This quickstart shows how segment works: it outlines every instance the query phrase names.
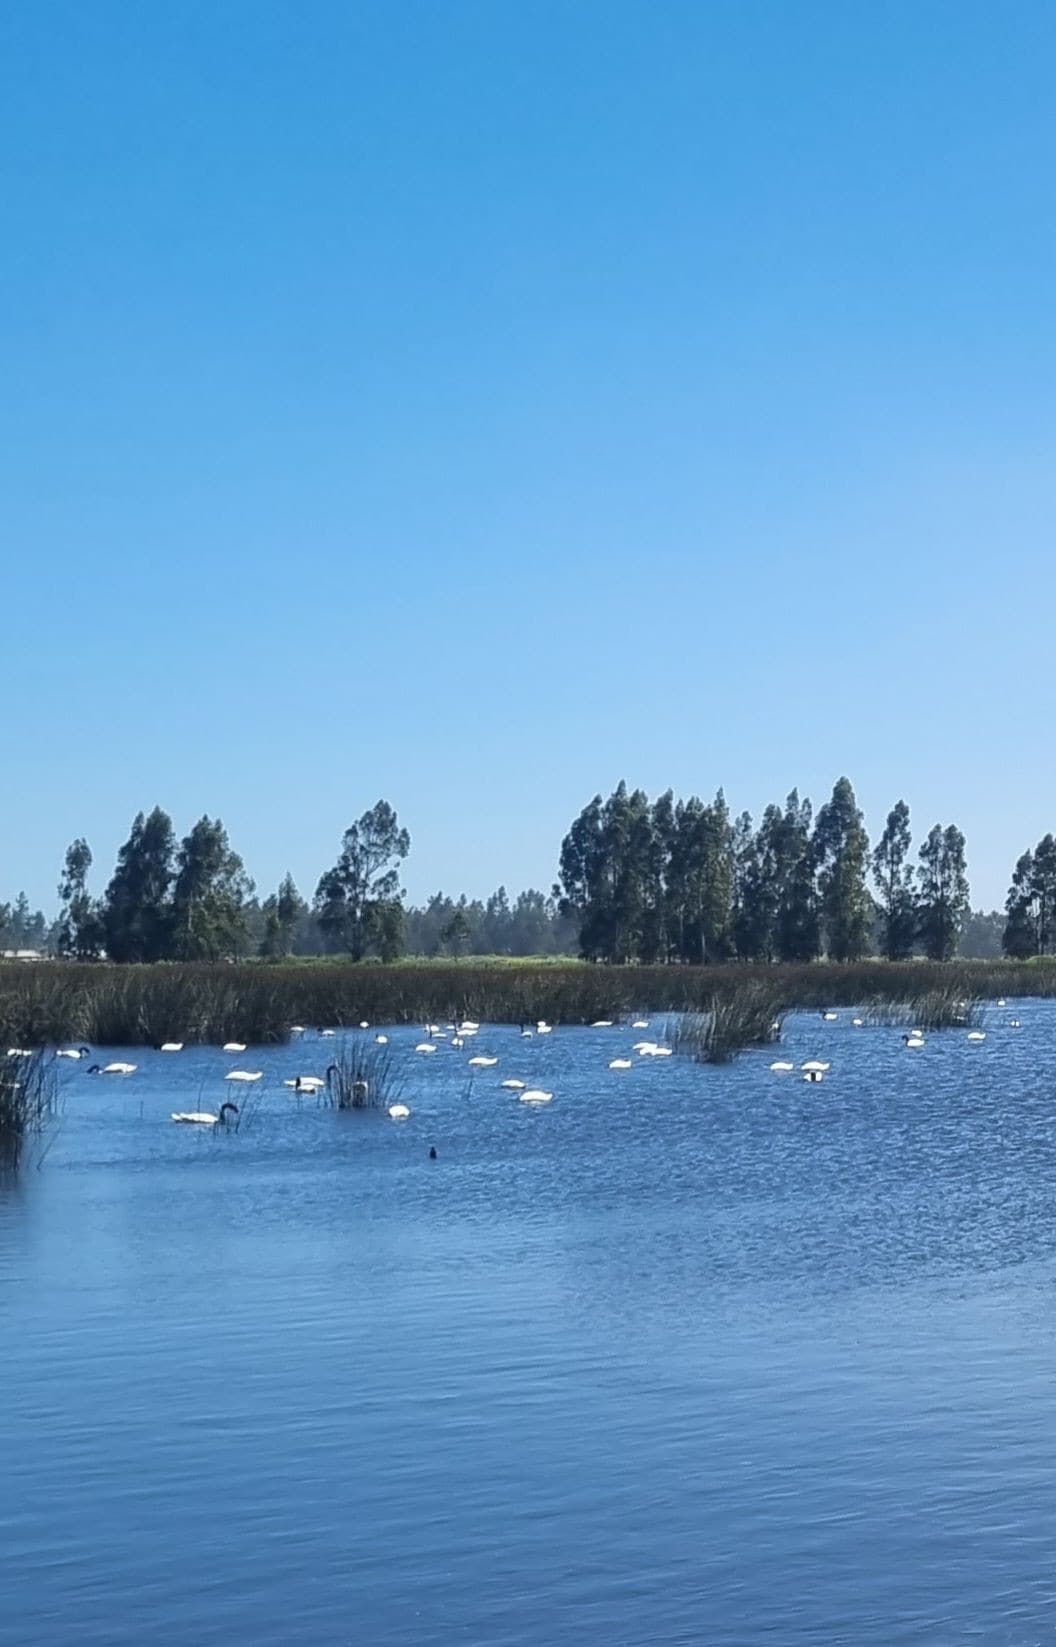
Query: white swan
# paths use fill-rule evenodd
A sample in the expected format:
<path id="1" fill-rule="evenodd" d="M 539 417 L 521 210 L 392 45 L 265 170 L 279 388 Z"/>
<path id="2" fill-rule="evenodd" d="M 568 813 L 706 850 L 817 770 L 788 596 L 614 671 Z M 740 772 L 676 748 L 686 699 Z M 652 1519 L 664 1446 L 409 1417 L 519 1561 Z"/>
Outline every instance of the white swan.
<path id="1" fill-rule="evenodd" d="M 863 1020 L 857 1017 L 852 1019 L 852 1023 L 853 1027 L 863 1027 Z"/>
<path id="2" fill-rule="evenodd" d="M 290 1025 L 289 1034 L 300 1034 L 304 1033 L 304 1026 L 298 1024 Z"/>
<path id="3" fill-rule="evenodd" d="M 641 1041 L 634 1044 L 632 1050 L 641 1053 L 649 1051 L 656 1046 L 655 1042 Z"/>
<path id="4" fill-rule="evenodd" d="M 65 1059 L 78 1060 L 87 1054 L 81 1049 L 76 1049 L 68 1048 L 66 1049 L 57 1049 L 55 1055 L 56 1057 Z M 9 1051 L 9 1056 L 14 1055 Z"/>
<path id="5" fill-rule="evenodd" d="M 650 1023 L 646 1020 L 634 1020 L 631 1026 L 634 1029 L 638 1030 L 647 1029 Z"/>
<path id="6" fill-rule="evenodd" d="M 283 1086 L 298 1091 L 317 1091 L 326 1085 L 325 1079 L 317 1076 L 299 1076 L 284 1081 Z M 228 1075 L 228 1079 L 233 1078 Z"/>
<path id="7" fill-rule="evenodd" d="M 375 1035 L 375 1043 L 378 1045 L 388 1045 L 388 1037 L 383 1034 Z"/>
<path id="8" fill-rule="evenodd" d="M 414 1051 L 419 1054 L 429 1054 L 433 1053 L 437 1050 L 434 1044 L 427 1042 L 416 1044 Z"/>
<path id="9" fill-rule="evenodd" d="M 229 1053 L 240 1053 L 246 1051 L 246 1044 L 234 1041 L 230 1041 L 223 1044 L 222 1051 Z"/>
<path id="10" fill-rule="evenodd" d="M 597 1029 L 604 1028 L 613 1027 L 613 1021 L 609 1020 L 597 1020 L 592 1023 L 590 1027 Z"/>
<path id="11" fill-rule="evenodd" d="M 492 1067 L 497 1064 L 498 1058 L 494 1056 L 489 1056 L 480 1055 L 469 1058 L 468 1063 L 469 1067 L 476 1067 L 485 1068 Z"/>
<path id="12" fill-rule="evenodd" d="M 8 1049 L 7 1054 L 8 1058 L 30 1058 L 33 1054 L 31 1049 L 21 1049 L 12 1047 Z"/>
<path id="13" fill-rule="evenodd" d="M 1009 1027 L 1017 1029 L 1021 1026 L 1021 1021 L 1017 1018 L 1012 1018 L 1009 1022 Z"/>
<path id="14" fill-rule="evenodd" d="M 479 1030 L 480 1026 L 479 1021 L 467 1020 L 463 1020 L 459 1027 L 461 1033 L 474 1033 Z"/>
<path id="15" fill-rule="evenodd" d="M 552 1026 L 544 1022 L 538 1022 L 536 1028 L 536 1032 L 541 1035 L 552 1033 Z"/>
<path id="16" fill-rule="evenodd" d="M 660 1058 L 672 1056 L 672 1048 L 653 1043 L 647 1043 L 639 1050 L 642 1057 Z"/>
<path id="17" fill-rule="evenodd" d="M 502 1080 L 500 1084 L 502 1088 L 519 1091 L 524 1089 L 526 1085 L 524 1081 L 514 1078 Z"/>
<path id="18" fill-rule="evenodd" d="M 925 1045 L 924 1037 L 914 1036 L 909 1036 L 904 1038 L 904 1044 L 907 1050 L 921 1050 Z"/>
<path id="19" fill-rule="evenodd" d="M 967 1036 L 968 1042 L 979 1043 L 985 1041 L 986 1037 L 985 1032 L 979 1031 L 970 1031 Z"/>
<path id="20" fill-rule="evenodd" d="M 769 1067 L 772 1072 L 792 1072 L 795 1066 L 792 1062 L 782 1061 L 777 1061 L 772 1063 Z"/>
<path id="21" fill-rule="evenodd" d="M 538 1104 L 546 1104 L 553 1100 L 553 1093 L 538 1089 L 526 1089 L 520 1093 L 520 1101 L 525 1103 Z"/>
<path id="22" fill-rule="evenodd" d="M 183 1050 L 184 1043 L 176 1042 L 167 1042 L 160 1045 L 159 1050 L 165 1053 L 177 1053 Z"/>
<path id="23" fill-rule="evenodd" d="M 614 1070 L 626 1070 L 633 1067 L 632 1060 L 623 1058 L 617 1058 L 609 1062 L 608 1068 Z"/>
<path id="24" fill-rule="evenodd" d="M 837 1012 L 833 1011 L 827 1011 L 823 1013 L 824 1021 L 829 1022 L 837 1021 L 839 1016 Z"/>
<path id="25" fill-rule="evenodd" d="M 106 1074 L 123 1075 L 121 1076 L 129 1075 L 135 1071 L 138 1066 L 135 1064 L 119 1061 L 106 1065 L 100 1073 Z"/>
<path id="26" fill-rule="evenodd" d="M 463 1048 L 465 1043 L 464 1038 L 458 1035 L 452 1036 L 451 1044 L 452 1048 L 459 1049 Z"/>
<path id="27" fill-rule="evenodd" d="M 521 1038 L 532 1038 L 534 1034 L 533 1030 L 525 1028 L 520 1031 Z"/>
<path id="28" fill-rule="evenodd" d="M 408 1106 L 402 1103 L 396 1103 L 388 1107 L 388 1115 L 395 1120 L 400 1120 L 408 1118 L 411 1112 Z"/>
<path id="29" fill-rule="evenodd" d="M 333 1028 L 325 1028 L 320 1031 L 321 1036 L 324 1038 L 331 1038 L 335 1036 L 336 1032 Z"/>
<path id="30" fill-rule="evenodd" d="M 359 1028 L 364 1031 L 370 1027 L 369 1022 L 365 1020 L 359 1022 Z"/>
<path id="31" fill-rule="evenodd" d="M 439 1025 L 430 1024 L 424 1027 L 424 1034 L 428 1037 L 437 1037 L 440 1033 Z"/>
<path id="32" fill-rule="evenodd" d="M 228 1110 L 238 1116 L 238 1107 L 232 1103 L 227 1102 L 221 1106 L 218 1115 L 210 1112 L 178 1112 L 170 1114 L 170 1120 L 175 1123 L 191 1124 L 204 1126 L 227 1125 L 226 1118 Z"/>
<path id="33" fill-rule="evenodd" d="M 817 1060 L 808 1060 L 801 1065 L 801 1070 L 809 1074 L 814 1073 L 823 1073 L 829 1070 L 830 1066 L 828 1062 Z"/>
<path id="34" fill-rule="evenodd" d="M 240 1070 L 235 1070 L 228 1073 L 225 1077 L 225 1081 L 244 1083 L 254 1083 L 262 1078 L 262 1071 L 252 1072 Z"/>

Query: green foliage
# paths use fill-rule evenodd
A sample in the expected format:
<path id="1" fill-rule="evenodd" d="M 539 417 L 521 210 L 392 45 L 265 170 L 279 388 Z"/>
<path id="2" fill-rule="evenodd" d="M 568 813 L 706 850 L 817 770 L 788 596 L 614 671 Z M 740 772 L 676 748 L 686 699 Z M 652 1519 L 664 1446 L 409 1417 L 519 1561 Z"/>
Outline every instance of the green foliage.
<path id="1" fill-rule="evenodd" d="M 1049 832 L 1038 843 L 1034 850 L 1025 852 L 1017 862 L 1006 904 L 1006 923 L 1002 941 L 1005 953 L 1014 958 L 1049 955 L 1056 950 L 1056 838 Z"/>
<path id="2" fill-rule="evenodd" d="M 883 833 L 873 853 L 872 862 L 873 874 L 879 893 L 882 954 L 893 961 L 908 959 L 912 953 L 917 933 L 917 914 L 913 867 L 908 862 L 911 840 L 909 807 L 900 799 L 888 815 Z"/>
<path id="3" fill-rule="evenodd" d="M 841 777 L 834 786 L 831 799 L 818 813 L 814 838 L 823 925 L 828 953 L 832 960 L 843 962 L 859 960 L 866 952 L 871 908 L 865 879 L 868 860 L 868 838 L 852 787 L 847 777 Z"/>
<path id="4" fill-rule="evenodd" d="M 140 811 L 134 820 L 129 838 L 119 851 L 116 869 L 105 894 L 103 914 L 107 955 L 116 962 L 153 962 L 171 954 L 172 930 L 171 889 L 174 877 L 175 835 L 170 817 L 156 806 L 147 817 Z"/>
<path id="5" fill-rule="evenodd" d="M 291 875 L 287 873 L 276 892 L 267 898 L 262 907 L 263 933 L 259 946 L 259 953 L 266 960 L 283 960 L 293 951 L 298 929 L 308 917 L 308 906 L 300 895 Z"/>
<path id="6" fill-rule="evenodd" d="M 64 862 L 64 872 L 57 891 L 62 904 L 55 936 L 55 947 L 59 954 L 81 960 L 91 960 L 99 957 L 105 942 L 105 931 L 102 913 L 87 889 L 87 876 L 93 861 L 91 851 L 86 840 L 79 838 L 68 847 Z"/>
<path id="7" fill-rule="evenodd" d="M 26 1151 L 41 1147 L 57 1112 L 57 1090 L 53 1064 L 41 1051 L 28 1058 L 0 1054 L 0 1176 L 15 1173 L 25 1159 Z"/>
<path id="8" fill-rule="evenodd" d="M 172 953 L 181 960 L 215 960 L 243 953 L 247 947 L 246 904 L 253 889 L 240 857 L 232 850 L 222 822 L 203 815 L 180 845 L 172 898 L 171 929 Z"/>
<path id="9" fill-rule="evenodd" d="M 969 889 L 966 870 L 964 836 L 957 827 L 935 825 L 919 851 L 918 931 L 925 954 L 929 960 L 948 961 L 954 956 L 969 910 Z"/>
<path id="10" fill-rule="evenodd" d="M 402 951 L 402 915 L 398 865 L 410 852 L 410 834 L 399 826 L 396 813 L 386 801 L 380 801 L 346 830 L 336 865 L 319 879 L 315 901 L 320 927 L 336 947 L 343 949 L 356 961 L 374 952 L 389 961 Z"/>
<path id="11" fill-rule="evenodd" d="M 780 1016 L 784 1008 L 780 995 L 764 984 L 751 983 L 734 992 L 719 994 L 706 1012 L 686 1013 L 675 1019 L 668 1033 L 669 1042 L 675 1052 L 690 1056 L 700 1063 L 726 1063 L 747 1047 L 769 1044 L 780 1038 Z"/>

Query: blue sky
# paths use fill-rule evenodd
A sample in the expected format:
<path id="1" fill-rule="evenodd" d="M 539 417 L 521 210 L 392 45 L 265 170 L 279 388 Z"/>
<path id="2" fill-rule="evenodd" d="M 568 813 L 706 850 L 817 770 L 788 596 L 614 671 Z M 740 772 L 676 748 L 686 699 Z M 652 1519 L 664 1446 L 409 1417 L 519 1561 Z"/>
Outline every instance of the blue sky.
<path id="1" fill-rule="evenodd" d="M 411 830 L 410 893 L 551 883 L 561 834 L 589 795 L 616 782 L 726 796 L 754 813 L 797 784 L 818 802 L 846 771 L 876 833 L 894 799 L 908 799 L 918 838 L 937 820 L 966 830 L 975 902 L 1001 900 L 1015 856 L 1056 823 L 1056 766 L 1049 760 L 1054 508 L 1056 13 L 1049 4 L 505 3 L 16 3 L 0 15 L 0 167 L 5 225 L 0 463 L 7 801 L 0 824 L 0 891 L 51 904 L 65 843 L 86 834 L 101 887 L 136 809 L 162 803 L 183 833 L 201 812 L 219 813 L 263 890 L 289 868 L 308 893 L 351 819 L 385 795 Z"/>

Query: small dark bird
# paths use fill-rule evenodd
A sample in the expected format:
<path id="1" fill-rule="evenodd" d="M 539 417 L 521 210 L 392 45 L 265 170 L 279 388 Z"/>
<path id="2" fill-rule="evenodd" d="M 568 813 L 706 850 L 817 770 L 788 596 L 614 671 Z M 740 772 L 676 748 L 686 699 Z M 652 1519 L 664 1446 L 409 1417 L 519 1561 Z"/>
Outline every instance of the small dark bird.
<path id="1" fill-rule="evenodd" d="M 438 1159 L 437 1151 L 435 1146 L 430 1146 L 429 1159 L 434 1161 Z"/>

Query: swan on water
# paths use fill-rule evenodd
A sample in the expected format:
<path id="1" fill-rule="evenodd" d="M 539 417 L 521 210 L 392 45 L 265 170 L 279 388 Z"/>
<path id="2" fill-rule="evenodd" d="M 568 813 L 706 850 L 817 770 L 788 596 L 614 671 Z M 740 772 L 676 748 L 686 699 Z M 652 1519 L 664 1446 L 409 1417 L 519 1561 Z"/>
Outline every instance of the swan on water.
<path id="1" fill-rule="evenodd" d="M 7 1056 L 10 1058 L 30 1058 L 33 1054 L 31 1049 L 21 1049 L 12 1047 L 7 1050 Z"/>
<path id="2" fill-rule="evenodd" d="M 536 1032 L 541 1035 L 552 1033 L 552 1026 L 544 1022 L 538 1022 L 536 1028 Z"/>
<path id="3" fill-rule="evenodd" d="M 292 1034 L 300 1034 L 304 1033 L 304 1026 L 297 1024 L 290 1026 L 289 1033 Z"/>
<path id="4" fill-rule="evenodd" d="M 792 1062 L 782 1061 L 777 1061 L 772 1063 L 769 1067 L 772 1072 L 792 1072 L 795 1066 Z"/>
<path id="5" fill-rule="evenodd" d="M 1017 1018 L 1012 1018 L 1009 1022 L 1009 1027 L 1018 1029 L 1021 1025 L 1021 1021 Z"/>
<path id="6" fill-rule="evenodd" d="M 103 1067 L 101 1073 L 106 1074 L 123 1075 L 129 1075 L 136 1070 L 137 1065 L 131 1063 L 118 1061 Z"/>
<path id="7" fill-rule="evenodd" d="M 225 1077 L 226 1081 L 245 1083 L 254 1083 L 262 1078 L 262 1071 L 252 1072 L 241 1070 L 235 1070 L 228 1073 Z"/>
<path id="8" fill-rule="evenodd" d="M 375 1043 L 378 1045 L 388 1045 L 388 1037 L 383 1034 L 375 1035 Z"/>
<path id="9" fill-rule="evenodd" d="M 863 1027 L 863 1020 L 857 1017 L 852 1019 L 852 1027 Z"/>
<path id="10" fill-rule="evenodd" d="M 369 1022 L 365 1020 L 359 1022 L 359 1028 L 364 1031 L 370 1027 Z"/>
<path id="11" fill-rule="evenodd" d="M 479 1021 L 467 1020 L 462 1020 L 459 1026 L 460 1033 L 474 1033 L 479 1030 L 480 1026 Z"/>
<path id="12" fill-rule="evenodd" d="M 435 1052 L 436 1048 L 434 1044 L 427 1042 L 416 1044 L 414 1051 L 419 1054 L 430 1054 Z"/>
<path id="13" fill-rule="evenodd" d="M 226 1102 L 221 1106 L 218 1115 L 210 1112 L 192 1112 L 172 1113 L 170 1117 L 172 1122 L 205 1126 L 227 1125 L 227 1116 L 228 1112 L 238 1115 L 238 1107 L 230 1102 Z"/>
<path id="14" fill-rule="evenodd" d="M 502 1088 L 513 1090 L 523 1090 L 527 1084 L 524 1081 L 514 1078 L 504 1080 L 500 1083 Z"/>
<path id="15" fill-rule="evenodd" d="M 613 1021 L 609 1020 L 597 1020 L 592 1023 L 590 1027 L 597 1029 L 604 1028 L 613 1027 Z"/>
<path id="16" fill-rule="evenodd" d="M 438 1025 L 429 1024 L 424 1027 L 423 1033 L 428 1037 L 438 1037 L 440 1034 L 440 1029 Z"/>
<path id="17" fill-rule="evenodd" d="M 817 1060 L 809 1060 L 804 1062 L 801 1066 L 802 1071 L 808 1073 L 816 1073 L 820 1074 L 829 1070 L 830 1066 L 828 1062 Z"/>
<path id="18" fill-rule="evenodd" d="M 77 1060 L 90 1056 L 90 1049 L 86 1047 L 82 1046 L 79 1048 L 74 1048 L 56 1049 L 55 1057 Z M 9 1056 L 13 1054 L 9 1051 Z"/>
<path id="19" fill-rule="evenodd" d="M 672 1050 L 670 1047 L 662 1046 L 656 1043 L 644 1043 L 639 1049 L 641 1057 L 668 1057 L 672 1055 Z"/>
<path id="20" fill-rule="evenodd" d="M 240 1053 L 246 1050 L 246 1044 L 232 1041 L 223 1044 L 222 1051 L 229 1053 Z"/>
<path id="21" fill-rule="evenodd" d="M 635 1020 L 630 1027 L 637 1030 L 647 1029 L 650 1023 L 646 1020 Z"/>
<path id="22" fill-rule="evenodd" d="M 451 1044 L 452 1048 L 459 1049 L 463 1048 L 465 1043 L 463 1037 L 456 1035 L 452 1037 Z"/>
<path id="23" fill-rule="evenodd" d="M 158 1050 L 164 1053 L 177 1053 L 183 1050 L 184 1043 L 180 1042 L 167 1042 L 161 1044 Z"/>
<path id="24" fill-rule="evenodd" d="M 326 1085 L 325 1079 L 317 1076 L 299 1076 L 284 1081 L 284 1086 L 297 1091 L 307 1091 L 312 1092 L 317 1091 Z M 233 1078 L 228 1075 L 228 1079 Z"/>
<path id="25" fill-rule="evenodd" d="M 526 1089 L 520 1093 L 520 1101 L 525 1103 L 538 1104 L 547 1104 L 553 1099 L 553 1093 L 538 1089 Z"/>
<path id="26" fill-rule="evenodd" d="M 411 1113 L 409 1107 L 403 1103 L 396 1103 L 388 1107 L 388 1114 L 392 1119 L 397 1120 L 405 1119 L 409 1117 Z"/>
<path id="27" fill-rule="evenodd" d="M 498 1058 L 494 1056 L 489 1056 L 480 1055 L 469 1058 L 468 1063 L 469 1067 L 482 1067 L 480 1068 L 492 1067 L 497 1064 Z"/>
<path id="28" fill-rule="evenodd" d="M 838 1020 L 838 1013 L 834 1011 L 825 1011 L 822 1015 L 825 1022 L 833 1022 Z"/>
<path id="29" fill-rule="evenodd" d="M 632 1050 L 641 1053 L 652 1049 L 657 1044 L 654 1042 L 641 1041 L 634 1044 Z"/>
<path id="30" fill-rule="evenodd" d="M 970 1031 L 967 1036 L 968 1042 L 978 1043 L 983 1042 L 986 1038 L 985 1032 L 979 1031 Z"/>
<path id="31" fill-rule="evenodd" d="M 1003 1007 L 1007 1004 L 1005 998 L 999 998 L 996 1003 L 998 1007 Z"/>
<path id="32" fill-rule="evenodd" d="M 632 1060 L 623 1058 L 617 1058 L 610 1061 L 608 1065 L 608 1069 L 619 1070 L 626 1070 L 633 1067 Z"/>
<path id="33" fill-rule="evenodd" d="M 812 1069 L 806 1071 L 803 1076 L 804 1080 L 810 1083 L 819 1083 L 823 1078 L 823 1072 L 819 1069 Z"/>

